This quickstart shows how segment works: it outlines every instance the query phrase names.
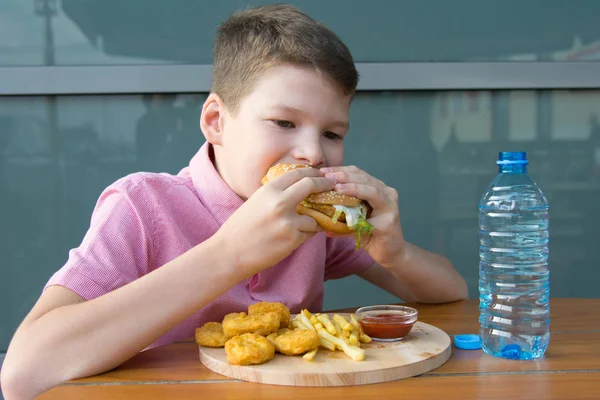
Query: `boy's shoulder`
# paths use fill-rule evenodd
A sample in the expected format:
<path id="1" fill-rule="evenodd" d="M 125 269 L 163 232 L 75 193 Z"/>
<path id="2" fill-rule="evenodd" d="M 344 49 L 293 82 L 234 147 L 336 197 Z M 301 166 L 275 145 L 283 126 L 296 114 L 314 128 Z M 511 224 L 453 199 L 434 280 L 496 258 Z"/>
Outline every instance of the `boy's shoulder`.
<path id="1" fill-rule="evenodd" d="M 178 175 L 174 175 L 167 173 L 143 172 L 136 172 L 123 176 L 115 181 L 109 186 L 116 188 L 126 190 L 130 190 L 145 186 L 168 187 L 191 184 L 191 179 L 189 175 L 184 172 Z"/>
<path id="2" fill-rule="evenodd" d="M 181 190 L 196 192 L 188 172 L 184 170 L 176 176 L 168 173 L 140 172 L 131 173 L 118 179 L 108 186 L 104 191 L 104 195 L 111 193 L 119 193 L 126 195 L 148 199 L 167 196 Z"/>

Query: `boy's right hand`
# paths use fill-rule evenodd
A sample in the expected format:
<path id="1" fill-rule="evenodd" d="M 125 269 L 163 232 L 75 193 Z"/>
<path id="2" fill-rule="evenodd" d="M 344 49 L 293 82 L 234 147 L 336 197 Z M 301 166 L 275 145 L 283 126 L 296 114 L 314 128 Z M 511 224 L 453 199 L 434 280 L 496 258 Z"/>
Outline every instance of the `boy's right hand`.
<path id="1" fill-rule="evenodd" d="M 250 276 L 274 265 L 286 257 L 295 249 L 318 232 L 323 231 L 313 218 L 297 214 L 296 206 L 310 194 L 334 189 L 335 182 L 324 177 L 322 172 L 313 168 L 300 168 L 285 173 L 270 181 L 260 188 L 224 223 L 215 236 L 223 243 L 227 252 L 233 256 L 236 263 Z"/>

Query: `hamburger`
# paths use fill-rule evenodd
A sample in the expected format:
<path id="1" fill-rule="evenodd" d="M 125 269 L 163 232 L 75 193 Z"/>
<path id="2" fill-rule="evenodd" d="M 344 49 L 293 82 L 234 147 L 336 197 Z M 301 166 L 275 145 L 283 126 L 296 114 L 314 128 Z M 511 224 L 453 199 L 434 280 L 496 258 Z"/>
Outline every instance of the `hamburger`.
<path id="1" fill-rule="evenodd" d="M 371 213 L 372 209 L 370 205 L 365 201 L 353 196 L 344 195 L 333 190 L 311 194 L 297 206 L 296 213 L 312 217 L 324 230 L 341 234 L 346 234 L 355 232 L 357 236 L 356 243 L 357 250 L 360 246 L 361 233 L 370 234 L 373 227 L 367 220 Z M 267 182 L 288 171 L 299 168 L 306 168 L 310 166 L 299 164 L 278 164 L 271 167 L 261 182 L 263 185 Z"/>

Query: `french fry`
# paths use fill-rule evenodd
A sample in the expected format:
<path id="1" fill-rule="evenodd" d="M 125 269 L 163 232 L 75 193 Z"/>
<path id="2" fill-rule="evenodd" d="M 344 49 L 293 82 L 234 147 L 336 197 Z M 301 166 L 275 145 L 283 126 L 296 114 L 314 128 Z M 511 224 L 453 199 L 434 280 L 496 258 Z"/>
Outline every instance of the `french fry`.
<path id="1" fill-rule="evenodd" d="M 344 338 L 343 330 L 342 329 L 338 322 L 335 320 L 333 320 L 332 323 L 336 331 L 336 336 L 342 339 Z"/>
<path id="2" fill-rule="evenodd" d="M 297 321 L 293 321 L 293 322 L 297 329 L 311 330 L 310 329 L 310 328 L 304 324 L 304 322 L 300 320 L 295 320 Z"/>
<path id="3" fill-rule="evenodd" d="M 360 342 L 367 343 L 369 343 L 373 340 L 368 335 L 363 332 L 362 331 L 359 335 L 359 338 Z"/>
<path id="4" fill-rule="evenodd" d="M 326 313 L 319 313 L 311 314 L 308 310 L 304 309 L 290 321 L 290 327 L 298 329 L 307 329 L 316 331 L 319 337 L 320 346 L 331 351 L 339 350 L 344 352 L 347 356 L 356 361 L 363 361 L 366 355 L 365 350 L 360 348 L 361 340 L 365 342 L 370 341 L 369 337 L 363 334 L 362 329 L 352 314 L 348 320 L 339 314 L 334 314 L 331 319 Z M 304 354 L 303 358 L 310 361 L 316 356 L 317 350 L 313 350 Z"/>
<path id="5" fill-rule="evenodd" d="M 349 344 L 348 340 L 344 335 L 341 328 L 337 322 L 338 321 L 333 320 L 332 323 L 336 330 L 336 334 L 335 336 L 343 341 L 347 344 Z M 343 350 L 341 347 L 340 350 Z"/>
<path id="6" fill-rule="evenodd" d="M 334 314 L 333 319 L 339 324 L 343 331 L 348 331 L 349 333 L 352 329 L 352 325 L 347 322 L 343 317 L 338 314 Z"/>
<path id="7" fill-rule="evenodd" d="M 354 328 L 360 332 L 361 330 L 362 332 L 362 328 L 356 319 L 354 314 L 350 314 L 350 323 Z"/>
<path id="8" fill-rule="evenodd" d="M 328 333 L 326 330 L 322 329 L 323 330 L 318 331 L 318 334 L 325 339 L 331 342 L 343 350 L 345 354 L 355 361 L 361 361 L 365 359 L 365 351 L 359 347 L 350 345 L 343 340 L 339 338 Z"/>
<path id="9" fill-rule="evenodd" d="M 350 314 L 350 324 L 355 327 L 358 330 L 359 334 L 359 340 L 364 343 L 368 343 L 372 341 L 372 339 L 368 335 L 363 332 L 362 328 L 356 319 L 354 314 Z"/>
<path id="10" fill-rule="evenodd" d="M 359 334 L 359 332 L 354 329 L 353 329 L 351 333 L 350 332 L 349 342 L 352 346 L 353 345 L 360 347 Z"/>
<path id="11" fill-rule="evenodd" d="M 335 335 L 336 333 L 335 327 L 333 325 L 329 319 L 328 315 L 326 314 L 322 314 L 317 316 L 318 320 L 322 323 L 325 328 L 330 334 Z"/>
<path id="12" fill-rule="evenodd" d="M 310 313 L 306 310 L 302 310 L 302 312 L 298 315 L 300 315 L 300 319 L 303 324 L 307 327 L 307 329 L 313 330 L 317 331 L 316 330 L 310 321 Z"/>
<path id="13" fill-rule="evenodd" d="M 306 360 L 311 361 L 313 360 L 318 350 L 318 346 L 317 348 L 304 354 L 302 358 Z"/>
<path id="14" fill-rule="evenodd" d="M 332 343 L 321 336 L 319 334 L 319 338 L 321 347 L 323 347 L 331 351 L 335 351 L 336 349 L 336 348 L 335 344 Z"/>
<path id="15" fill-rule="evenodd" d="M 311 322 L 313 328 L 318 332 L 319 329 L 324 329 L 323 325 L 316 317 L 316 315 L 311 315 L 309 319 L 308 315 L 311 313 L 303 313 L 302 311 L 300 315 L 299 313 L 296 317 L 298 320 L 299 324 L 301 324 L 304 329 L 308 329 L 303 321 L 307 319 Z M 319 336 L 320 343 L 321 347 L 323 347 L 329 350 L 334 351 L 336 350 L 336 346 L 329 341 Z"/>

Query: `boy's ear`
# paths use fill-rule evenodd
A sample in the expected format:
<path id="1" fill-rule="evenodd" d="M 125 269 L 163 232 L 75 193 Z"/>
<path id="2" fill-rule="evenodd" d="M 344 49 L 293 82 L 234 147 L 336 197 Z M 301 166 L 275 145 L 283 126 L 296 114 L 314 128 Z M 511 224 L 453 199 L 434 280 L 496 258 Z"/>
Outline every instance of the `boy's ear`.
<path id="1" fill-rule="evenodd" d="M 210 93 L 203 105 L 200 120 L 200 127 L 207 141 L 214 145 L 218 145 L 222 144 L 222 133 L 225 113 L 227 112 L 223 100 L 215 93 Z"/>

